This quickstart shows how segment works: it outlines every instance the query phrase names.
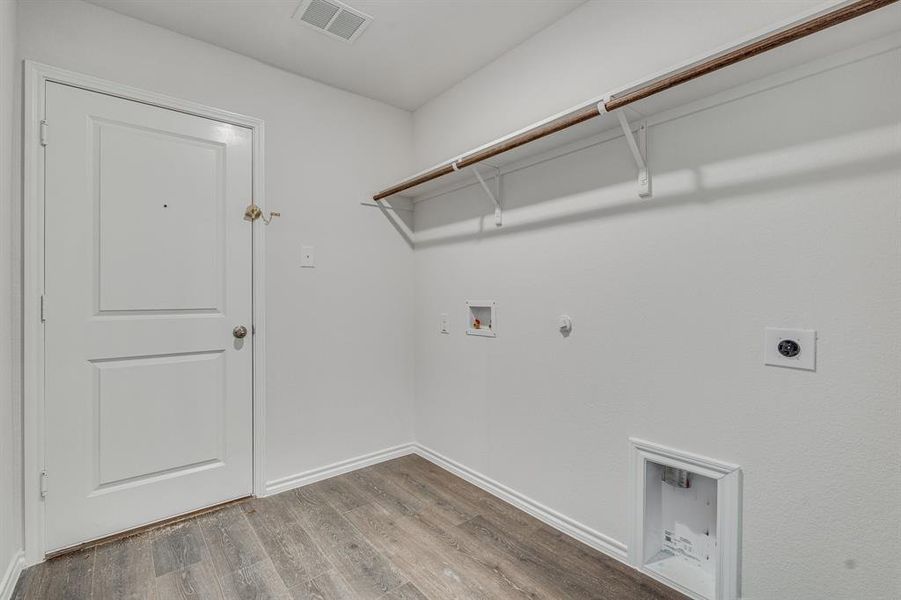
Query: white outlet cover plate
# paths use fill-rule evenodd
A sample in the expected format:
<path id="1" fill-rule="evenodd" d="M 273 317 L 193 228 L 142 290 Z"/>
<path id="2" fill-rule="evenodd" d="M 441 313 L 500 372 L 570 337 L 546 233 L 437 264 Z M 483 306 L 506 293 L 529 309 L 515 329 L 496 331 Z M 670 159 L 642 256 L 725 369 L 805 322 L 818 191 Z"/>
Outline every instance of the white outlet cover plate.
<path id="1" fill-rule="evenodd" d="M 765 346 L 764 361 L 767 365 L 814 371 L 816 367 L 816 330 L 769 328 L 765 328 Z M 780 341 L 788 339 L 794 341 L 799 345 L 801 349 L 799 354 L 793 357 L 786 357 L 779 353 L 778 348 Z"/>

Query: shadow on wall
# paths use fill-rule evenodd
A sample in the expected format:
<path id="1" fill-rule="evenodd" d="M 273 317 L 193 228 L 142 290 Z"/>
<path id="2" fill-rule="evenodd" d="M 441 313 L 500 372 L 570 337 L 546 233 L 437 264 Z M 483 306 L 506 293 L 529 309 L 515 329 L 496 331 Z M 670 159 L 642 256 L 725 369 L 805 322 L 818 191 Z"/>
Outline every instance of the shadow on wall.
<path id="1" fill-rule="evenodd" d="M 771 191 L 797 189 L 827 181 L 849 180 L 897 169 L 901 148 L 897 118 L 891 111 L 848 112 L 845 95 L 837 92 L 834 79 L 828 72 L 650 127 L 649 134 L 649 156 L 654 196 L 645 200 L 637 197 L 636 171 L 624 139 L 620 137 L 503 175 L 501 196 L 504 209 L 504 227 L 495 228 L 490 204 L 477 183 L 418 203 L 415 215 L 416 247 L 425 247 L 454 243 L 636 213 L 727 201 L 754 200 Z M 845 68 L 842 90 L 853 90 L 871 81 L 871 60 Z M 897 78 L 884 78 L 884 90 L 872 90 L 877 94 L 897 94 Z M 743 118 L 735 120 L 738 110 Z"/>
<path id="2" fill-rule="evenodd" d="M 447 208 L 434 209 L 421 205 L 416 220 L 417 248 L 479 239 L 483 237 L 518 233 L 592 219 L 611 218 L 626 214 L 676 208 L 683 205 L 752 199 L 757 195 L 771 191 L 805 187 L 811 184 L 865 177 L 895 169 L 901 159 L 901 150 L 836 164 L 827 163 L 813 168 L 774 174 L 747 168 L 747 172 L 754 175 L 753 181 L 742 181 L 718 185 L 706 182 L 710 179 L 707 171 L 712 165 L 653 175 L 656 188 L 654 198 L 637 199 L 635 181 L 618 176 L 616 181 L 585 181 L 576 171 L 597 179 L 597 173 L 587 173 L 589 166 L 582 164 L 575 168 L 571 159 L 553 161 L 557 172 L 543 180 L 555 182 L 555 190 L 543 190 L 537 178 L 537 167 L 521 182 L 515 181 L 517 174 L 505 175 L 502 187 L 505 211 L 505 225 L 497 229 L 480 190 L 472 187 L 426 201 L 430 203 L 444 202 Z M 604 154 L 593 148 L 582 152 L 599 164 Z M 627 173 L 631 165 L 624 165 L 617 174 Z"/>

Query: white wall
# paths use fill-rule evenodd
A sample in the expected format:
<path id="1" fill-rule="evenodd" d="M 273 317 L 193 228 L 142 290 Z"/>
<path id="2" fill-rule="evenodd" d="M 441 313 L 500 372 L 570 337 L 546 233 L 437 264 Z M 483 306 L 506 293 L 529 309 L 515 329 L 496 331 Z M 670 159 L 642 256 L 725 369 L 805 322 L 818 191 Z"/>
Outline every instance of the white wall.
<path id="1" fill-rule="evenodd" d="M 419 168 L 425 168 L 544 118 L 628 84 L 647 75 L 708 53 L 714 48 L 733 43 L 736 39 L 759 32 L 777 22 L 824 5 L 822 0 L 761 1 L 755 0 L 734 0 L 714 2 L 703 0 L 655 0 L 636 2 L 590 0 L 582 6 L 415 111 L 415 160 Z"/>
<path id="2" fill-rule="evenodd" d="M 14 226 L 19 213 L 14 200 L 17 196 L 18 140 L 17 115 L 20 86 L 15 57 L 16 39 L 16 3 L 8 0 L 0 0 L 0 228 L 0 333 L 0 388 L 0 595 L 2 592 L 4 573 L 12 567 L 22 547 L 21 531 L 22 527 L 20 424 L 21 407 L 18 398 L 19 380 L 14 376 L 20 363 L 14 350 L 20 338 L 19 330 L 12 317 L 18 306 L 17 295 L 19 275 L 11 254 L 19 237 Z"/>
<path id="3" fill-rule="evenodd" d="M 19 5 L 21 57 L 265 119 L 266 208 L 283 213 L 267 230 L 267 402 L 265 476 L 270 481 L 412 440 L 412 322 L 394 317 L 412 311 L 412 252 L 378 212 L 359 205 L 386 178 L 398 178 L 411 169 L 411 115 L 407 112 L 308 80 L 210 45 L 80 2 L 24 2 Z M 301 243 L 316 246 L 317 268 L 299 269 Z"/>
<path id="4" fill-rule="evenodd" d="M 628 543 L 628 436 L 634 436 L 741 465 L 744 471 L 743 588 L 745 599 L 888 599 L 901 597 L 898 526 L 901 521 L 901 413 L 898 402 L 901 323 L 901 50 L 886 54 L 653 127 L 649 133 L 654 199 L 637 199 L 634 164 L 621 138 L 504 177 L 505 227 L 495 231 L 484 196 L 475 186 L 416 205 L 416 234 L 431 238 L 416 249 L 416 433 L 419 442 L 613 539 Z M 457 87 L 470 90 L 463 99 L 440 98 L 416 117 L 419 126 L 441 105 L 443 117 L 417 131 L 419 145 L 443 153 L 468 135 L 470 115 L 478 122 L 537 118 L 548 103 L 493 97 L 499 81 L 526 81 L 542 67 L 504 57 L 509 68 L 482 85 L 479 75 Z M 765 326 L 814 328 L 820 332 L 816 373 L 762 365 Z M 490 298 L 498 303 L 498 338 L 465 337 L 464 301 Z M 557 315 L 571 314 L 576 328 L 569 339 L 557 333 Z M 452 315 L 452 335 L 438 333 L 440 312 Z M 559 76 L 561 87 L 579 88 L 579 73 Z M 579 37 L 557 51 L 558 58 L 584 42 Z M 532 46 L 515 51 L 531 57 Z"/>
<path id="5" fill-rule="evenodd" d="M 417 440 L 619 541 L 627 541 L 627 436 L 633 435 L 740 464 L 745 470 L 743 579 L 745 598 L 892 598 L 899 594 L 897 525 L 901 498 L 898 464 L 901 252 L 898 160 L 901 156 L 898 51 L 652 128 L 655 198 L 644 202 L 634 198 L 633 166 L 621 139 L 506 177 L 504 229 L 480 233 L 486 203 L 473 187 L 417 206 L 417 228 L 423 232 L 451 224 L 464 235 L 423 245 L 413 254 L 380 214 L 357 203 L 378 185 L 407 175 L 414 160 L 410 114 L 270 68 L 223 50 L 78 2 L 21 4 L 20 56 L 263 118 L 267 125 L 267 191 L 269 208 L 285 214 L 268 229 L 269 393 L 267 479 L 272 480 L 412 439 L 414 352 Z M 416 112 L 416 163 L 423 167 L 651 71 L 657 70 L 800 11 L 812 3 L 590 3 Z M 763 328 L 768 325 L 814 327 L 821 332 L 817 373 L 766 368 L 761 364 Z M 463 301 L 482 298 L 498 300 L 500 336 L 493 340 L 463 336 Z M 301 243 L 317 246 L 317 270 L 297 269 Z M 574 316 L 576 331 L 566 340 L 556 333 L 556 316 L 564 311 Z M 441 312 L 453 316 L 451 336 L 436 332 Z M 855 89 L 870 90 L 853 96 L 859 110 L 845 110 Z M 719 12 L 701 22 L 700 6 Z M 535 95 L 535 81 L 554 81 Z"/>

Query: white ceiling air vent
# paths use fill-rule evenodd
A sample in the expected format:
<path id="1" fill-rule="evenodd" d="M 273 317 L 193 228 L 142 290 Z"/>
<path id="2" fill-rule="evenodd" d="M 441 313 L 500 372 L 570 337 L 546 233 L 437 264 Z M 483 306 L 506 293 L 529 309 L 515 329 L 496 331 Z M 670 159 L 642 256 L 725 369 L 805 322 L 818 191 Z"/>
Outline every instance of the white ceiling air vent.
<path id="1" fill-rule="evenodd" d="M 301 23 L 328 35 L 341 39 L 349 43 L 354 42 L 373 19 L 371 17 L 336 0 L 303 0 L 298 7 L 292 18 Z"/>

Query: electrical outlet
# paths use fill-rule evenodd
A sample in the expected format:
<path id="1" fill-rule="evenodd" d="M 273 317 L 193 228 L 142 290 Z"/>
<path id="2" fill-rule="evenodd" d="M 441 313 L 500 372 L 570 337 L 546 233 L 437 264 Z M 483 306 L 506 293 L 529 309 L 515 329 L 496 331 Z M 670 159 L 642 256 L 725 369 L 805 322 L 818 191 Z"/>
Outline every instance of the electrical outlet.
<path id="1" fill-rule="evenodd" d="M 777 366 L 806 370 L 816 370 L 816 330 L 765 328 L 765 365 Z"/>
<path id="2" fill-rule="evenodd" d="M 440 316 L 440 332 L 443 334 L 450 334 L 449 327 L 449 319 L 447 313 L 442 313 Z"/>

